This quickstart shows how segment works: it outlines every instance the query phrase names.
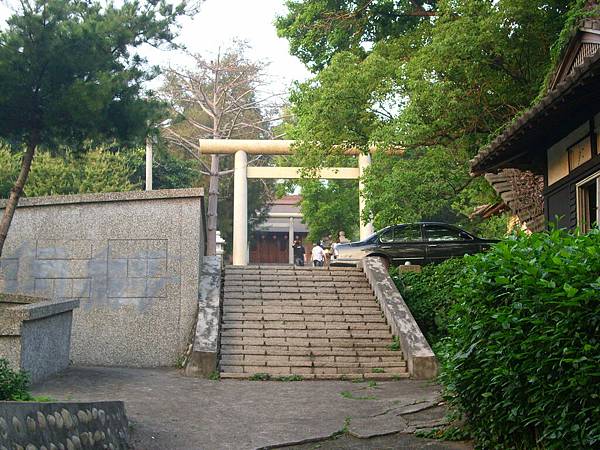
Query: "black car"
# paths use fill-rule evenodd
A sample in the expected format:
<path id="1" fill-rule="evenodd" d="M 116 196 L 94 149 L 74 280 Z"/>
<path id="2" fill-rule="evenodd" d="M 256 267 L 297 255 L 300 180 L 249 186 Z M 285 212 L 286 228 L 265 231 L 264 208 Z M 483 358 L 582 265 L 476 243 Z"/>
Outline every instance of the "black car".
<path id="1" fill-rule="evenodd" d="M 382 256 L 392 265 L 412 264 L 421 265 L 440 262 L 450 258 L 481 252 L 487 249 L 499 240 L 481 239 L 457 227 L 445 223 L 430 222 L 394 225 L 383 229 L 362 241 L 336 245 L 331 265 L 356 265 L 364 256 Z"/>

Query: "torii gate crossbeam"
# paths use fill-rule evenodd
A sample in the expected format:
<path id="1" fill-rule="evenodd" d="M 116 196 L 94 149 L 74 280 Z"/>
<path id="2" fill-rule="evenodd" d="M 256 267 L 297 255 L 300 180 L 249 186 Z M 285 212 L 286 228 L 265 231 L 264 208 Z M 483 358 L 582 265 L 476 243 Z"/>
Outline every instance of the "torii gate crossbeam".
<path id="1" fill-rule="evenodd" d="M 297 167 L 247 167 L 247 154 L 289 155 L 294 141 L 276 140 L 269 141 L 263 140 L 215 140 L 201 139 L 200 144 L 200 150 L 202 154 L 235 154 L 234 177 L 233 252 L 233 265 L 248 265 L 248 246 L 247 225 L 248 221 L 247 200 L 247 178 L 294 179 L 301 178 L 301 170 Z M 321 168 L 314 177 L 320 179 L 359 179 L 359 208 L 361 216 L 365 206 L 364 198 L 362 194 L 364 187 L 362 181 L 362 175 L 371 162 L 370 154 L 365 154 L 355 149 L 347 149 L 344 154 L 358 155 L 358 168 Z M 372 223 L 364 224 L 360 220 L 360 237 L 362 240 L 374 232 Z"/>

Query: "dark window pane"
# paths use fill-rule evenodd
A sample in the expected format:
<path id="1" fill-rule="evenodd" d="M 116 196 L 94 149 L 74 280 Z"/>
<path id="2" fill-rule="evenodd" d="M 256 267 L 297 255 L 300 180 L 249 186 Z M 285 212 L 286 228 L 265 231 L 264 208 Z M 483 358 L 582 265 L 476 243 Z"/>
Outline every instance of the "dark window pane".
<path id="1" fill-rule="evenodd" d="M 421 234 L 420 225 L 408 225 L 406 226 L 401 226 L 395 227 L 394 234 L 394 242 L 420 241 L 422 240 Z"/>
<path id="2" fill-rule="evenodd" d="M 382 243 L 386 243 L 393 242 L 394 232 L 394 228 L 390 228 L 390 229 L 384 231 L 380 234 L 379 238 Z"/>
<path id="3" fill-rule="evenodd" d="M 437 225 L 430 225 L 425 227 L 425 233 L 427 240 L 432 241 L 459 241 L 466 240 L 467 236 L 463 234 L 460 230 L 452 229 Z"/>
<path id="4" fill-rule="evenodd" d="M 594 226 L 597 221 L 598 204 L 597 191 L 598 191 L 597 184 L 597 178 L 582 187 L 584 197 L 583 208 L 584 206 L 583 217 L 584 224 L 583 222 L 581 229 L 585 232 L 589 231 Z"/>

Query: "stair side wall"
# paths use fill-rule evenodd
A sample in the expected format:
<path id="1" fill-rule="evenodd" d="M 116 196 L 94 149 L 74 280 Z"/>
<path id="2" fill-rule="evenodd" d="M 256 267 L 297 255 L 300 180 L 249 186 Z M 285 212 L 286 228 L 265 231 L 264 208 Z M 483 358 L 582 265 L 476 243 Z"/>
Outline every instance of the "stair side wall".
<path id="1" fill-rule="evenodd" d="M 415 379 L 432 379 L 436 377 L 438 372 L 438 361 L 426 339 L 392 280 L 381 257 L 365 257 L 363 261 L 363 267 L 366 275 L 384 314 L 392 330 L 393 334 L 399 338 L 403 353 L 407 363 L 410 376 Z"/>
<path id="2" fill-rule="evenodd" d="M 217 371 L 221 317 L 221 295 L 222 273 L 222 261 L 221 256 L 208 256 L 204 259 L 199 281 L 198 306 L 198 313 L 191 357 L 184 371 L 187 376 L 206 377 Z"/>

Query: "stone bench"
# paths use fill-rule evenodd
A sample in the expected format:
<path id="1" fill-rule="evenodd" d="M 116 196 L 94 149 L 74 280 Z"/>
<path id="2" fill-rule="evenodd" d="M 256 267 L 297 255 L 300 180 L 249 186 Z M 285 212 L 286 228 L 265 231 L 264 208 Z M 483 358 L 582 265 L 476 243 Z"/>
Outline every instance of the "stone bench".
<path id="1" fill-rule="evenodd" d="M 69 364 L 69 358 L 73 310 L 79 306 L 79 300 L 49 300 L 45 298 L 12 294 L 0 293 L 0 358 L 7 359 L 14 368 L 24 370 L 28 372 L 34 384 L 66 368 Z"/>

